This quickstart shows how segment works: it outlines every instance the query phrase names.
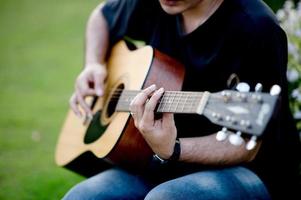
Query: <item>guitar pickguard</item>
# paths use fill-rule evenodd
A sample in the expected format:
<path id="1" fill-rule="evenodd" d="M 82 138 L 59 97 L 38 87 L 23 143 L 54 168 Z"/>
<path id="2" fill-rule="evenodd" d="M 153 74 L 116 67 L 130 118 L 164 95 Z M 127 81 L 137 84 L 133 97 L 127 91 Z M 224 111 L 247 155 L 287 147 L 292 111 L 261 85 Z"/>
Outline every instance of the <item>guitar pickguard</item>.
<path id="1" fill-rule="evenodd" d="M 84 142 L 85 144 L 89 144 L 94 142 L 100 138 L 104 133 L 106 130 L 108 125 L 104 125 L 102 124 L 100 118 L 101 114 L 102 110 L 98 111 L 94 114 L 92 121 L 91 121 L 87 130 L 84 138 Z"/>

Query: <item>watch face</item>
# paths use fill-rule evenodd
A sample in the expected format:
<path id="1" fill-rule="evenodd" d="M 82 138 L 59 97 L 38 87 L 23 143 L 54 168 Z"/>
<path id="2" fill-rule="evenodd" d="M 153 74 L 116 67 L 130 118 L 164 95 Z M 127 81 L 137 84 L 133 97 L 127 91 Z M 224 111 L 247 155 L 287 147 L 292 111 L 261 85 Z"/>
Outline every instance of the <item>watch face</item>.
<path id="1" fill-rule="evenodd" d="M 169 159 L 164 159 L 159 156 L 160 155 L 154 154 L 153 157 L 154 162 L 156 162 L 162 164 L 166 164 L 170 162 L 174 162 L 178 161 L 180 157 L 181 149 L 180 140 L 177 138 L 175 142 L 174 150 L 173 153 Z"/>
<path id="2" fill-rule="evenodd" d="M 161 158 L 156 154 L 152 156 L 154 157 L 153 158 L 155 162 L 159 162 L 160 164 L 164 164 L 168 163 L 168 160 L 163 159 Z"/>

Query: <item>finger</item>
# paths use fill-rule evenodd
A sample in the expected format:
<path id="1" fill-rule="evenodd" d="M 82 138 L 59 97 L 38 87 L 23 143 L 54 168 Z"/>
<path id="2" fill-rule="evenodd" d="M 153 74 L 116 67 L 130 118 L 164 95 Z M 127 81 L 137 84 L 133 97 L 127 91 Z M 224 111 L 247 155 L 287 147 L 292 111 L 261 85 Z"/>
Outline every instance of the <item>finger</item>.
<path id="1" fill-rule="evenodd" d="M 98 96 L 102 96 L 104 93 L 104 83 L 105 75 L 100 73 L 95 73 L 94 75 L 93 73 L 94 79 L 95 86 L 94 84 L 95 91 L 95 94 Z"/>
<path id="2" fill-rule="evenodd" d="M 78 92 L 77 94 L 76 92 L 76 98 L 79 104 L 83 109 L 87 117 L 88 116 L 90 118 L 92 118 L 93 114 L 92 115 L 92 111 L 90 107 L 84 99 L 84 96 Z"/>
<path id="3" fill-rule="evenodd" d="M 95 92 L 95 90 L 89 87 L 89 86 L 88 82 L 81 81 L 77 81 L 77 83 L 75 87 L 76 92 L 81 94 L 84 97 L 89 96 L 96 95 Z"/>
<path id="4" fill-rule="evenodd" d="M 134 121 L 135 126 L 138 127 L 138 120 L 137 115 L 139 111 L 137 110 L 140 110 L 135 107 L 137 107 L 136 102 L 135 104 L 136 98 L 138 96 L 135 96 L 131 102 L 130 105 L 130 111 Z"/>
<path id="5" fill-rule="evenodd" d="M 164 90 L 165 89 L 161 88 L 155 92 L 147 103 L 146 102 L 145 109 L 143 115 L 142 121 L 143 121 L 148 124 L 149 123 L 154 124 L 154 112 L 157 105 L 164 92 Z"/>
<path id="6" fill-rule="evenodd" d="M 75 93 L 71 96 L 71 97 L 69 101 L 70 106 L 74 113 L 80 118 L 82 118 L 82 114 L 79 109 L 78 106 L 78 101 L 77 101 Z"/>
<path id="7" fill-rule="evenodd" d="M 141 118 L 143 114 L 144 108 L 145 103 L 150 95 L 155 91 L 156 87 L 155 85 L 151 85 L 151 86 L 143 90 L 143 91 L 136 95 L 136 96 L 133 100 L 130 105 L 130 111 L 136 114 L 134 114 L 136 120 L 140 121 Z"/>

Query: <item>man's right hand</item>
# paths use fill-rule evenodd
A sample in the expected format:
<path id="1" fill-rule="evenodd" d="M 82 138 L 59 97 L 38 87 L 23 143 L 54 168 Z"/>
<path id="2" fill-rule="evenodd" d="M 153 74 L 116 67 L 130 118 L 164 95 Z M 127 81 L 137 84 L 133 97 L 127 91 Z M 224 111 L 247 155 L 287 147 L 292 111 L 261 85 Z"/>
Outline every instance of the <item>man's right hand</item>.
<path id="1" fill-rule="evenodd" d="M 104 82 L 107 75 L 107 71 L 105 66 L 100 64 L 88 64 L 78 76 L 75 83 L 75 90 L 70 99 L 70 106 L 71 108 L 77 116 L 81 118 L 83 117 L 83 113 L 80 111 L 79 107 L 81 107 L 82 108 L 84 112 L 84 116 L 89 118 L 92 119 L 92 111 L 90 107 L 85 100 L 85 97 L 90 96 L 102 96 L 104 92 Z"/>

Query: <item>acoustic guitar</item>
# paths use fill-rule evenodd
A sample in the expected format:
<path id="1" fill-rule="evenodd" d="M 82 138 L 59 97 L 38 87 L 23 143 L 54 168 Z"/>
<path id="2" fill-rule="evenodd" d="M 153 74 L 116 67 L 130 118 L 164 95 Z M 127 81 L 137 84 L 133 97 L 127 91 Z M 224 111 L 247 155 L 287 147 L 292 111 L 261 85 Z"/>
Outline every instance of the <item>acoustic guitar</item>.
<path id="1" fill-rule="evenodd" d="M 140 90 L 154 84 L 165 89 L 165 93 L 161 99 L 156 112 L 164 112 L 197 114 L 205 116 L 213 123 L 225 128 L 219 133 L 225 133 L 229 130 L 238 131 L 236 137 L 242 133 L 254 138 L 261 136 L 272 116 L 277 100 L 277 96 L 259 92 L 242 92 L 231 90 L 226 90 L 215 93 L 181 91 L 185 71 L 183 65 L 170 57 L 149 46 L 144 47 L 131 51 L 123 40 L 112 48 L 107 64 L 108 74 L 104 96 L 100 98 L 94 97 L 90 99 L 91 107 L 94 116 L 91 122 L 83 122 L 70 109 L 63 125 L 57 144 L 55 160 L 58 165 L 69 169 L 85 176 L 91 176 L 114 165 L 120 166 L 135 171 L 144 170 L 152 158 L 153 153 L 135 126 L 129 112 L 129 105 L 131 101 Z"/>

